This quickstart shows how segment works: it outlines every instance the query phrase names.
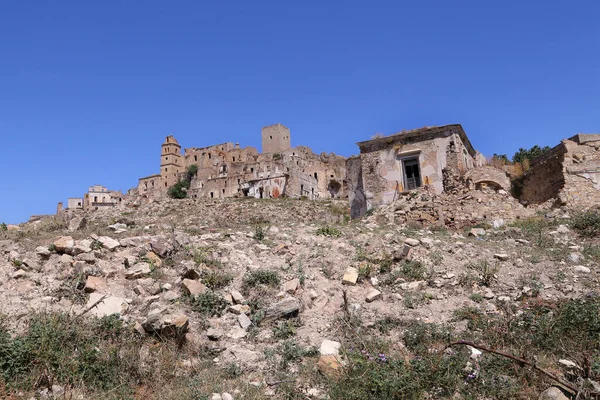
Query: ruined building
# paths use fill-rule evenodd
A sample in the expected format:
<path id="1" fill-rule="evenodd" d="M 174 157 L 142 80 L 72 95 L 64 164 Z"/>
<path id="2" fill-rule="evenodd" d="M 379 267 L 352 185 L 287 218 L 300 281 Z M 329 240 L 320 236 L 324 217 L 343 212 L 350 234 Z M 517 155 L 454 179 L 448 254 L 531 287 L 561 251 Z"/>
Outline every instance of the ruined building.
<path id="1" fill-rule="evenodd" d="M 357 143 L 360 149 L 360 155 L 347 159 L 348 189 L 352 218 L 360 216 L 373 207 L 391 203 L 398 198 L 399 194 L 427 185 L 437 194 L 451 189 L 457 178 L 464 178 L 468 171 L 485 164 L 485 158 L 473 148 L 460 124 L 437 127 L 428 127 L 402 132 Z M 506 186 L 505 181 L 499 183 L 489 174 L 476 177 L 478 183 L 489 182 L 499 187 Z"/>
<path id="2" fill-rule="evenodd" d="M 588 207 L 596 205 L 600 202 L 600 134 L 579 134 L 565 140 L 545 154 L 533 160 L 529 170 L 523 175 L 523 184 L 521 199 L 530 203 L 542 203 L 554 198 L 559 205 L 582 207 Z"/>
<path id="3" fill-rule="evenodd" d="M 198 169 L 188 190 L 188 196 L 194 198 L 217 198 L 250 196 L 255 198 L 304 197 L 311 199 L 336 198 L 346 196 L 345 181 L 346 175 L 345 158 L 332 154 L 314 154 L 308 146 L 291 147 L 291 136 L 288 128 L 280 124 L 276 124 L 262 128 L 262 154 L 254 147 L 240 148 L 239 144 L 228 142 L 201 148 L 186 148 L 182 154 L 180 143 L 172 136 L 168 136 L 162 146 L 161 155 L 160 174 L 153 175 L 140 179 L 137 189 L 137 195 L 143 199 L 148 199 L 165 196 L 170 188 L 183 177 L 190 166 L 196 165 Z"/>
<path id="4" fill-rule="evenodd" d="M 95 185 L 88 187 L 88 192 L 84 194 L 84 198 L 68 198 L 67 209 L 72 211 L 77 210 L 85 210 L 85 211 L 98 209 L 108 207 L 112 207 L 123 206 L 123 194 L 119 191 L 109 190 L 108 188 L 101 185 Z M 62 208 L 63 202 L 58 203 L 57 212 L 62 211 L 63 207 Z"/>

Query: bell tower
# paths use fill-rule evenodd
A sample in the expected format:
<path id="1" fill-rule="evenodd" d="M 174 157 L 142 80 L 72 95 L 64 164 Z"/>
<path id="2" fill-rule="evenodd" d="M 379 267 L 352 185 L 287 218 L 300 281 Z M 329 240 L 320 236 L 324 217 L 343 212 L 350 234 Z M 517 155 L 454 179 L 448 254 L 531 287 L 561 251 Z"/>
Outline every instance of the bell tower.
<path id="1" fill-rule="evenodd" d="M 163 191 L 177 183 L 179 179 L 179 173 L 183 172 L 183 167 L 181 151 L 181 147 L 173 135 L 168 135 L 161 147 L 161 167 L 160 171 L 161 179 L 161 184 Z"/>

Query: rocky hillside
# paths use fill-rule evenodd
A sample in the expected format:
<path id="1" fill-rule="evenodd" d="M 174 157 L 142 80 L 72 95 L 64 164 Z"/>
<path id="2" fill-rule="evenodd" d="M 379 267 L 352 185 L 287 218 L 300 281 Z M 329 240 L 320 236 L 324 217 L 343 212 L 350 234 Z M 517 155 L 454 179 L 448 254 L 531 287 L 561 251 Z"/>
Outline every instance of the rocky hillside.
<path id="1" fill-rule="evenodd" d="M 0 311 L 3 315 L 0 337 L 0 393 L 4 398 L 259 399 L 500 399 L 561 398 L 579 392 L 580 399 L 599 389 L 600 359 L 597 262 L 600 254 L 595 238 L 598 221 L 594 213 L 571 215 L 561 209 L 543 215 L 521 212 L 519 220 L 469 226 L 468 220 L 451 228 L 435 224 L 433 230 L 405 220 L 410 204 L 385 208 L 360 221 L 349 221 L 346 202 L 315 202 L 292 200 L 231 199 L 222 201 L 165 200 L 127 211 L 115 209 L 47 218 L 0 234 Z M 518 362 L 490 350 L 497 350 L 522 359 Z M 479 211 L 483 202 L 473 195 Z M 455 342 L 470 341 L 475 347 Z"/>

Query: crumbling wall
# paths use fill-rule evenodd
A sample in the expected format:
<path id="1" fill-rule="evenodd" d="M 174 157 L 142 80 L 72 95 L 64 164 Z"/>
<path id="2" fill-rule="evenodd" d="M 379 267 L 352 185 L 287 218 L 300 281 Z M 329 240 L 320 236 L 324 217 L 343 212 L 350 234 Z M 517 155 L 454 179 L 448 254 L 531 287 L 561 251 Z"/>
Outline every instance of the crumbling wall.
<path id="1" fill-rule="evenodd" d="M 563 142 L 542 156 L 534 160 L 529 170 L 522 176 L 522 190 L 520 196 L 521 200 L 531 203 L 542 203 L 548 200 L 557 198 L 565 183 L 565 178 L 563 170 L 563 164 L 567 148 Z"/>
<path id="2" fill-rule="evenodd" d="M 564 185 L 558 196 L 561 203 L 573 206 L 586 208 L 596 205 L 600 202 L 600 135 L 587 134 L 585 135 L 577 135 L 569 140 L 563 141 L 566 151 L 563 162 L 563 167 Z"/>
<path id="3" fill-rule="evenodd" d="M 363 179 L 362 164 L 360 155 L 346 159 L 346 163 L 348 194 L 350 206 L 350 210 L 351 218 L 357 218 L 365 214 L 368 208 L 367 201 L 364 190 Z"/>

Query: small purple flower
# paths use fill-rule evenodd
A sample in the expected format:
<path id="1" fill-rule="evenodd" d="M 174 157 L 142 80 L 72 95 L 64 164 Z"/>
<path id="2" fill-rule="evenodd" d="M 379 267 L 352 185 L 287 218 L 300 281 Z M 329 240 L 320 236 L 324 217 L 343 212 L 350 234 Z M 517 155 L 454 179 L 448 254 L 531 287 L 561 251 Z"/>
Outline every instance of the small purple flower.
<path id="1" fill-rule="evenodd" d="M 373 357 L 369 357 L 369 361 L 370 359 L 371 361 L 375 359 Z"/>
<path id="2" fill-rule="evenodd" d="M 385 354 L 382 353 L 378 355 L 380 358 L 385 358 Z"/>
<path id="3" fill-rule="evenodd" d="M 367 353 L 366 350 L 361 350 L 361 351 L 362 354 L 366 354 Z"/>

